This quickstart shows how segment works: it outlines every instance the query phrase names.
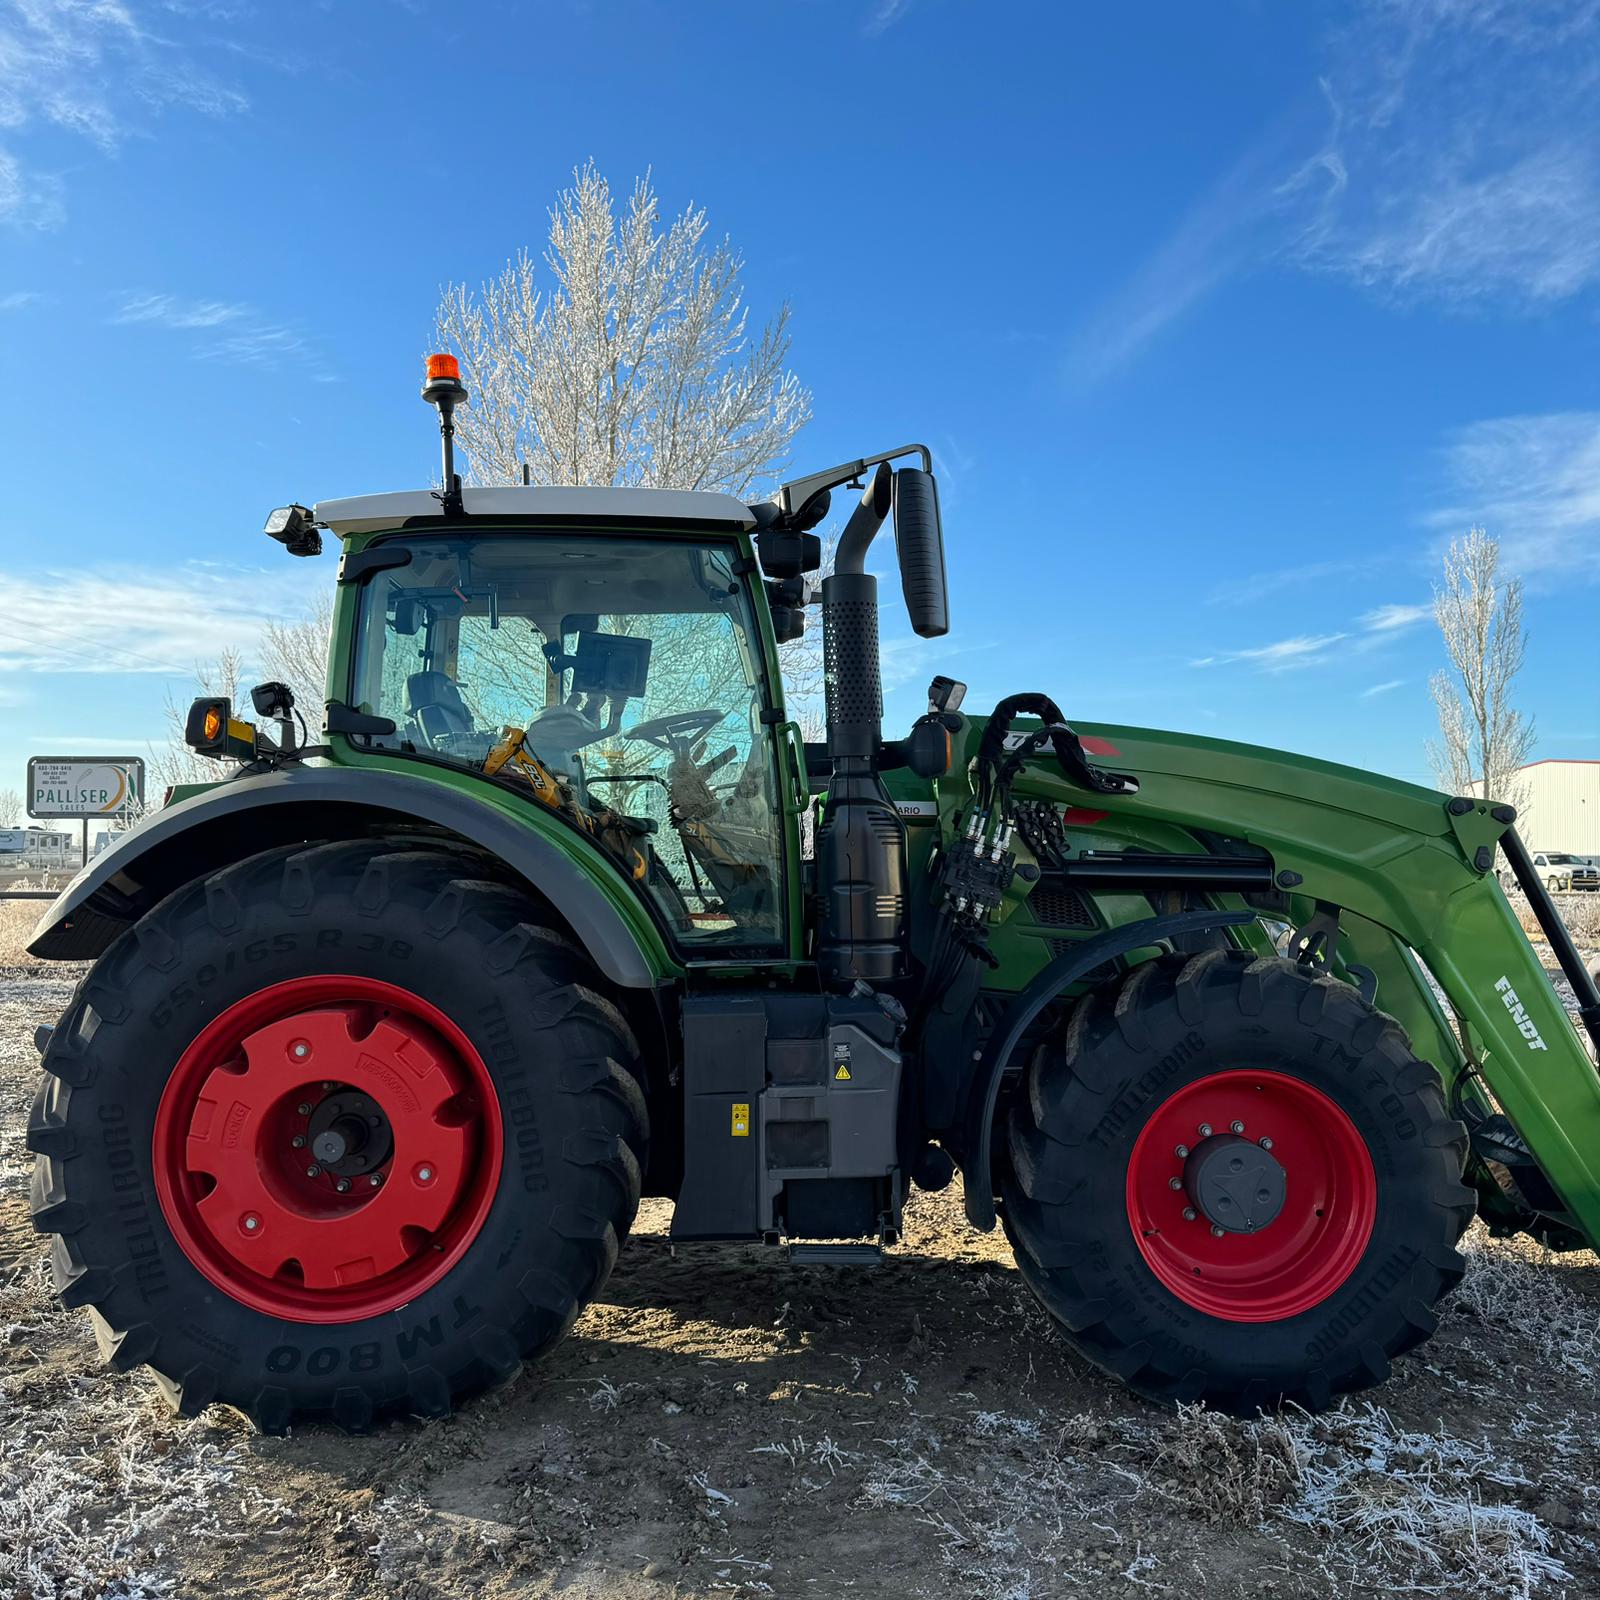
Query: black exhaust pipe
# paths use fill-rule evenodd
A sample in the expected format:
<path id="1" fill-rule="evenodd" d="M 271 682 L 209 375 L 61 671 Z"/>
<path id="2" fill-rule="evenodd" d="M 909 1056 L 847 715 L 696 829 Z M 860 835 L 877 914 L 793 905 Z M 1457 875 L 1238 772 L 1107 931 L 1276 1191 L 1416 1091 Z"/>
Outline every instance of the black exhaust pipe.
<path id="1" fill-rule="evenodd" d="M 886 464 L 878 465 L 841 536 L 833 572 L 822 584 L 827 745 L 831 768 L 827 807 L 817 842 L 817 960 L 823 981 L 846 988 L 858 980 L 876 984 L 905 976 L 907 943 L 906 840 L 904 823 L 886 792 L 878 770 L 883 712 L 877 610 L 877 579 L 863 571 L 867 550 L 893 506 L 893 473 Z"/>

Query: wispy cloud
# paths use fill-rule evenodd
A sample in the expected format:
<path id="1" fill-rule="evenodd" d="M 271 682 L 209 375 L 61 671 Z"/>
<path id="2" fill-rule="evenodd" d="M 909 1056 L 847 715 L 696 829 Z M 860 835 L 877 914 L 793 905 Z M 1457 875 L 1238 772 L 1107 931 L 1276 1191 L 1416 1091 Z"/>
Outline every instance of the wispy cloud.
<path id="1" fill-rule="evenodd" d="M 1232 606 L 1253 604 L 1287 590 L 1359 573 L 1370 573 L 1378 557 L 1360 559 L 1311 562 L 1228 579 L 1216 585 L 1206 597 L 1206 604 Z"/>
<path id="2" fill-rule="evenodd" d="M 1552 0 L 1535 8 L 1509 0 L 1370 0 L 1327 43 L 1324 75 L 1189 209 L 1155 251 L 1091 317 L 1069 347 L 1068 375 L 1081 384 L 1096 381 L 1130 362 L 1184 313 L 1230 277 L 1275 263 L 1341 277 L 1389 300 L 1430 302 L 1458 312 L 1492 305 L 1520 311 L 1559 302 L 1600 284 L 1600 7 L 1591 0 Z M 1309 135 L 1303 118 L 1320 105 L 1321 134 Z"/>
<path id="3" fill-rule="evenodd" d="M 1416 604 L 1385 603 L 1364 614 L 1359 620 L 1362 627 L 1371 633 L 1392 633 L 1409 628 L 1434 616 L 1432 603 Z"/>
<path id="4" fill-rule="evenodd" d="M 1383 651 L 1399 634 L 1432 615 L 1432 605 L 1386 603 L 1369 610 L 1345 629 L 1289 637 L 1261 646 L 1217 653 L 1190 662 L 1196 668 L 1242 664 L 1267 673 L 1280 673 L 1324 664 L 1339 656 L 1369 654 Z M 1399 686 L 1400 679 L 1370 691 L 1375 694 Z"/>
<path id="5" fill-rule="evenodd" d="M 1531 578 L 1559 574 L 1565 580 L 1600 581 L 1600 411 L 1506 417 L 1478 422 L 1456 432 L 1442 450 L 1445 481 L 1438 505 L 1424 517 L 1424 524 L 1442 536 L 1460 534 L 1473 525 L 1482 525 L 1499 540 L 1507 569 Z"/>
<path id="6" fill-rule="evenodd" d="M 198 359 L 270 367 L 307 352 L 309 346 L 303 334 L 293 326 L 274 321 L 248 303 L 200 299 L 190 300 L 167 293 L 127 294 L 108 320 L 114 325 L 146 324 L 195 335 L 191 353 Z"/>
<path id="7" fill-rule="evenodd" d="M 1193 661 L 1191 665 L 1197 668 L 1236 663 L 1250 664 L 1268 672 L 1296 670 L 1316 664 L 1327 658 L 1331 648 L 1350 637 L 1345 631 L 1325 634 L 1294 636 L 1259 647 L 1219 653 Z"/>
<path id="8" fill-rule="evenodd" d="M 31 228 L 56 227 L 66 215 L 62 182 L 57 174 L 35 168 L 21 153 L 33 130 L 44 125 L 74 133 L 109 155 L 128 139 L 146 133 L 153 118 L 174 105 L 219 118 L 246 109 L 247 99 L 234 85 L 204 68 L 193 51 L 146 27 L 132 0 L 5 0 L 0 5 L 0 125 L 8 139 L 0 149 L 0 222 Z"/>
<path id="9" fill-rule="evenodd" d="M 862 26 L 862 33 L 869 38 L 879 36 L 900 21 L 911 9 L 914 0 L 876 0 Z"/>
<path id="10" fill-rule="evenodd" d="M 163 570 L 35 571 L 0 570 L 7 608 L 6 628 L 0 638 L 0 676 L 35 673 L 188 675 L 197 661 L 212 660 L 228 648 L 250 647 L 268 620 L 303 613 L 314 577 L 291 568 L 257 569 L 193 562 Z"/>
<path id="11" fill-rule="evenodd" d="M 12 291 L 0 295 L 0 313 L 16 312 L 43 301 L 45 297 L 40 291 Z"/>
<path id="12" fill-rule="evenodd" d="M 1406 680 L 1396 679 L 1375 684 L 1361 692 L 1360 698 L 1374 698 L 1391 692 L 1405 685 Z"/>
<path id="13" fill-rule="evenodd" d="M 111 319 L 113 323 L 122 324 L 148 322 L 175 329 L 210 329 L 227 322 L 235 321 L 251 313 L 248 306 L 215 301 L 183 301 L 170 294 L 128 295 Z"/>

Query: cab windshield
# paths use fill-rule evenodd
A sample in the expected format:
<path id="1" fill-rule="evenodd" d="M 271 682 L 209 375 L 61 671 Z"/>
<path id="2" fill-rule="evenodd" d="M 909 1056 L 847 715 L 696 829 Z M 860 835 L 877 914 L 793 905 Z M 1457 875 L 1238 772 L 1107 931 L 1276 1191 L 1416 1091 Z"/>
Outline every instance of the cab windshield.
<path id="1" fill-rule="evenodd" d="M 373 575 L 362 592 L 352 705 L 395 723 L 394 734 L 368 736 L 368 747 L 450 763 L 516 787 L 589 836 L 648 895 L 680 943 L 775 946 L 783 933 L 780 810 L 772 740 L 762 738 L 765 695 L 760 642 L 731 544 L 539 531 L 499 535 L 412 537 L 383 543 L 409 560 Z"/>

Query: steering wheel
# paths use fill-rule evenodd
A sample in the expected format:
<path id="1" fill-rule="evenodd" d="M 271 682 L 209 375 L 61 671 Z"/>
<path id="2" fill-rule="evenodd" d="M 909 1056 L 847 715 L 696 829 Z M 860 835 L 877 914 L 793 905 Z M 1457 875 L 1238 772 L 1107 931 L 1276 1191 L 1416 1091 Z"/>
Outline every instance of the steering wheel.
<path id="1" fill-rule="evenodd" d="M 623 738 L 641 740 L 674 755 L 690 756 L 693 749 L 713 727 L 727 716 L 726 710 L 707 709 L 671 714 L 646 721 L 624 731 Z"/>

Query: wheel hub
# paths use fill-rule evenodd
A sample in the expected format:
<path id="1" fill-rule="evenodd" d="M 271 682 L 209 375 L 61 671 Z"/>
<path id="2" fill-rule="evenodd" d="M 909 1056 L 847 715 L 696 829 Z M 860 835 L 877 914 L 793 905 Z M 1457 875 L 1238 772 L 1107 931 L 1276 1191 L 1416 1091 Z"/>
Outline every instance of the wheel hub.
<path id="1" fill-rule="evenodd" d="M 413 995 L 371 979 L 319 977 L 281 984 L 240 1001 L 216 1018 L 182 1056 L 162 1097 L 155 1134 L 156 1183 L 165 1215 L 186 1255 L 219 1287 L 254 1308 L 303 1322 L 349 1321 L 403 1305 L 449 1269 L 481 1226 L 498 1177 L 501 1135 L 497 1101 L 484 1064 L 449 1020 Z"/>
<path id="2" fill-rule="evenodd" d="M 347 1084 L 336 1084 L 315 1104 L 306 1120 L 305 1143 L 314 1161 L 335 1178 L 365 1176 L 381 1172 L 393 1151 L 393 1128 L 380 1102 Z"/>
<path id="3" fill-rule="evenodd" d="M 1286 1178 L 1283 1166 L 1261 1145 L 1231 1132 L 1204 1138 L 1185 1159 L 1181 1185 L 1195 1210 L 1208 1222 L 1225 1233 L 1254 1233 L 1275 1221 L 1283 1208 L 1286 1192 Z"/>
<path id="4" fill-rule="evenodd" d="M 1329 1094 L 1290 1072 L 1227 1069 L 1205 1074 L 1175 1091 L 1151 1113 L 1130 1150 L 1126 1184 L 1127 1216 L 1141 1254 L 1160 1285 L 1194 1310 L 1228 1321 L 1259 1324 L 1291 1318 L 1322 1303 L 1354 1273 L 1372 1236 L 1377 1214 L 1378 1185 L 1366 1143 L 1350 1116 Z"/>

